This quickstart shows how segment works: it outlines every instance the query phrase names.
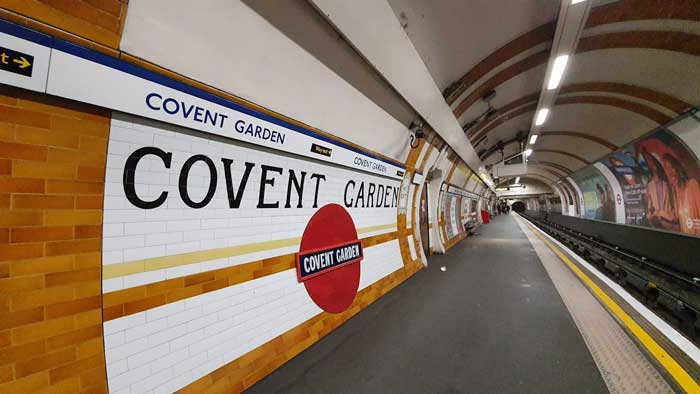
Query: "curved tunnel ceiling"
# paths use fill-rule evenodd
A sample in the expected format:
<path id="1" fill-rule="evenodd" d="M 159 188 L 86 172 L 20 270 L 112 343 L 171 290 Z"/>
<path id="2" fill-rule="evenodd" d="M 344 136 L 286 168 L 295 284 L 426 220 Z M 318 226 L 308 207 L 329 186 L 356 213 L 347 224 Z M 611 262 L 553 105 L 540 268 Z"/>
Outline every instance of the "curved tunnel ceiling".
<path id="1" fill-rule="evenodd" d="M 650 0 L 628 0 L 612 1 L 590 0 L 591 9 L 575 53 L 570 59 L 556 102 L 533 150 L 529 166 L 538 179 L 550 182 L 572 173 L 700 103 L 700 13 L 697 1 L 687 0 L 661 2 Z M 518 132 L 528 133 L 536 108 L 557 23 L 559 2 L 540 2 L 537 15 L 532 13 L 532 3 L 525 6 L 506 0 L 470 2 L 468 6 L 454 8 L 442 2 L 427 3 L 417 0 L 389 0 L 391 6 L 441 89 L 446 89 L 446 100 L 462 125 L 480 118 L 466 133 L 486 166 L 492 165 L 509 156 L 520 152 L 521 147 L 516 136 Z M 489 106 L 481 97 L 491 90 L 497 92 L 490 102 L 493 114 L 483 117 Z M 485 19 L 509 28 L 480 31 Z M 499 141 L 505 145 L 502 153 L 495 148 Z M 469 23 L 478 17 L 481 23 Z"/>

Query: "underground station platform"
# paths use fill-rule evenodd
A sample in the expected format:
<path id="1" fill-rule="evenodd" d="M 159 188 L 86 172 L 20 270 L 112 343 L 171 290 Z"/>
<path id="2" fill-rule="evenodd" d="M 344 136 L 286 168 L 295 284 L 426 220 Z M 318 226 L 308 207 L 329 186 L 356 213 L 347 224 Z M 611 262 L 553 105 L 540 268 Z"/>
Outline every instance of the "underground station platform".
<path id="1" fill-rule="evenodd" d="M 301 354 L 250 388 L 248 393 L 350 393 L 354 392 L 439 393 L 516 392 L 539 393 L 658 393 L 695 392 L 700 372 L 695 363 L 698 347 L 662 321 L 617 284 L 525 218 L 516 214 L 497 216 L 472 239 L 453 248 L 444 255 L 433 257 L 429 266 Z"/>
<path id="2" fill-rule="evenodd" d="M 700 151 L 700 0 L 69 0 L 0 0 L 0 394 L 461 393 L 700 393 Z"/>

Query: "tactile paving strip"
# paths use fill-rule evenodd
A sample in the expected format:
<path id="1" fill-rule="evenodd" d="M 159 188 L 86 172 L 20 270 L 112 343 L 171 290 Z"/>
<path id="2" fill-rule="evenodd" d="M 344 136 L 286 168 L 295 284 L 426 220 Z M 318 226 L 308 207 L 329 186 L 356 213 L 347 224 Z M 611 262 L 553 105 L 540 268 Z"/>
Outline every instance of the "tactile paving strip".
<path id="1" fill-rule="evenodd" d="M 536 251 L 583 337 L 593 357 L 610 392 L 614 394 L 659 393 L 673 393 L 674 391 L 613 318 L 586 288 L 560 260 L 527 226 L 521 219 L 515 219 Z"/>

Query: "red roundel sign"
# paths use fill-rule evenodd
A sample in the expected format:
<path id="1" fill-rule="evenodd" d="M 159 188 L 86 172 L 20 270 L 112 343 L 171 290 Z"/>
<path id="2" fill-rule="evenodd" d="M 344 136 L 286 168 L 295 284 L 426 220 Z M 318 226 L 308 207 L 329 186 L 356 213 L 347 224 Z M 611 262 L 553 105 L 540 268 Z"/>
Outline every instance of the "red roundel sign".
<path id="1" fill-rule="evenodd" d="M 310 219 L 303 233 L 299 251 L 296 256 L 296 265 L 298 281 L 303 282 L 310 297 L 324 311 L 332 313 L 339 313 L 347 309 L 352 303 L 357 293 L 360 279 L 360 262 L 363 257 L 363 252 L 352 217 L 340 204 L 328 204 L 319 209 Z"/>

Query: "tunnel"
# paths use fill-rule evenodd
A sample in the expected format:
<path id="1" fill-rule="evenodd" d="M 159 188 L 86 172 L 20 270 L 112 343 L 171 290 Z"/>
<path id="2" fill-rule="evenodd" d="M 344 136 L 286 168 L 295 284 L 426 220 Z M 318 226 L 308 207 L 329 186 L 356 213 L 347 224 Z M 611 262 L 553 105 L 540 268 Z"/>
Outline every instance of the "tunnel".
<path id="1" fill-rule="evenodd" d="M 74 0 L 0 0 L 0 393 L 112 393 L 117 394 L 264 393 L 700 393 L 700 176 L 700 0 L 384 0 L 362 1 L 320 0 Z"/>
<path id="2" fill-rule="evenodd" d="M 520 201 L 517 201 L 513 203 L 512 206 L 513 211 L 518 213 L 522 213 L 526 210 L 526 206 L 524 202 Z"/>

